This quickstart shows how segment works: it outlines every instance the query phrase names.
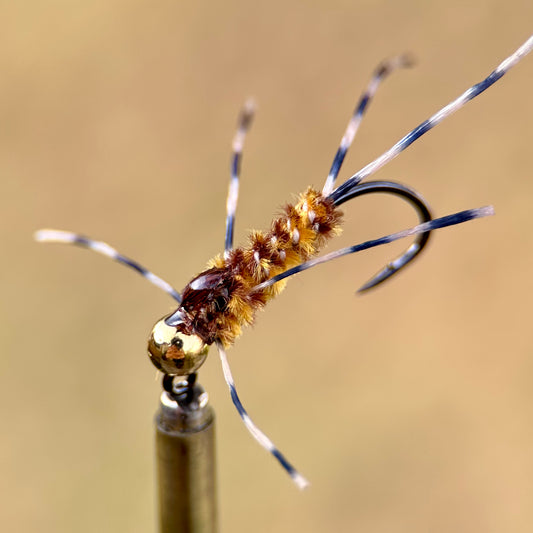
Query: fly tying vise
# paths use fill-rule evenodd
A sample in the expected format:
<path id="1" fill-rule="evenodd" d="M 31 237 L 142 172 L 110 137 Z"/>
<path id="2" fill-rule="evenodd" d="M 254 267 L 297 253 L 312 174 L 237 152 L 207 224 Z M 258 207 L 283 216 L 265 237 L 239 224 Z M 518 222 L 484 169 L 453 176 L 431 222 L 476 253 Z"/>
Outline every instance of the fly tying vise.
<path id="1" fill-rule="evenodd" d="M 424 199 L 413 189 L 392 181 L 377 181 L 361 182 L 395 157 L 421 136 L 493 84 L 533 48 L 533 35 L 486 78 L 466 91 L 410 132 L 387 151 L 335 189 L 335 181 L 367 107 L 382 80 L 395 68 L 409 66 L 409 61 L 404 55 L 382 63 L 377 69 L 354 111 L 336 154 L 322 192 L 311 187 L 299 196 L 295 204 L 286 206 L 282 215 L 274 220 L 267 232 L 253 231 L 246 247 L 233 248 L 233 235 L 243 143 L 254 113 L 254 105 L 249 101 L 244 107 L 234 139 L 231 166 L 231 179 L 228 196 L 224 253 L 211 260 L 206 269 L 190 281 L 180 293 L 165 281 L 103 242 L 90 239 L 74 233 L 56 230 L 40 230 L 34 235 L 37 241 L 77 244 L 107 256 L 135 270 L 178 302 L 178 308 L 155 324 L 148 342 L 148 350 L 151 361 L 164 375 L 164 386 L 167 391 L 174 376 L 186 376 L 188 382 L 180 382 L 182 388 L 194 383 L 196 373 L 205 360 L 210 345 L 216 344 L 221 359 L 224 376 L 234 404 L 247 428 L 260 445 L 272 454 L 300 488 L 307 486 L 307 481 L 288 461 L 274 444 L 251 420 L 239 399 L 225 352 L 242 332 L 242 327 L 252 323 L 257 311 L 283 290 L 286 278 L 326 261 L 413 235 L 415 240 L 402 255 L 392 261 L 358 290 L 365 291 L 387 280 L 418 256 L 427 243 L 431 231 L 493 214 L 492 206 L 473 209 L 434 219 Z M 315 258 L 328 239 L 340 232 L 341 216 L 339 206 L 351 199 L 370 193 L 388 193 L 406 200 L 416 210 L 420 224 L 412 228 L 346 248 Z"/>

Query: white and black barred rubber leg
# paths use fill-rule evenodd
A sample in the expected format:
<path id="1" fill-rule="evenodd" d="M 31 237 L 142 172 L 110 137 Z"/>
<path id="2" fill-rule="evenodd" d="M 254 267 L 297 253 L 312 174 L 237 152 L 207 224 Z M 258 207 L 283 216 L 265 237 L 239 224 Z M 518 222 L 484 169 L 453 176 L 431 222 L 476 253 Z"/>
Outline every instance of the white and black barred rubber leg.
<path id="1" fill-rule="evenodd" d="M 445 106 L 433 115 L 411 131 L 401 139 L 386 152 L 353 175 L 344 183 L 337 188 L 341 193 L 345 188 L 349 189 L 362 180 L 369 176 L 388 163 L 423 135 L 429 131 L 441 122 L 494 84 L 533 49 L 533 35 L 528 40 L 521 45 L 517 50 L 496 67 L 485 79 L 471 87 L 454 100 Z"/>
<path id="2" fill-rule="evenodd" d="M 223 370 L 225 380 L 230 391 L 232 401 L 245 425 L 248 430 L 257 442 L 267 451 L 272 454 L 282 467 L 289 475 L 298 488 L 303 489 L 307 487 L 309 483 L 292 465 L 268 437 L 257 427 L 248 414 L 242 404 L 237 393 L 235 383 L 231 371 L 225 350 L 221 343 L 217 341 L 217 346 Z"/>
<path id="3" fill-rule="evenodd" d="M 39 242 L 51 242 L 77 245 L 94 251 L 110 258 L 134 270 L 150 282 L 168 294 L 179 303 L 181 303 L 181 297 L 180 293 L 164 280 L 151 272 L 135 261 L 123 255 L 106 243 L 101 241 L 97 241 L 75 233 L 61 230 L 43 229 L 36 232 L 34 235 L 35 240 Z"/>
<path id="4" fill-rule="evenodd" d="M 412 59 L 407 55 L 401 55 L 384 61 L 376 68 L 370 81 L 365 91 L 362 95 L 356 107 L 348 124 L 334 159 L 323 189 L 323 195 L 328 196 L 332 191 L 347 152 L 350 147 L 359 128 L 364 114 L 369 104 L 375 95 L 381 82 L 392 72 L 398 68 L 409 67 L 413 65 Z"/>
<path id="5" fill-rule="evenodd" d="M 387 236 L 371 240 L 335 251 L 303 263 L 281 273 L 256 286 L 251 290 L 254 292 L 261 291 L 286 278 L 323 263 L 354 253 L 378 246 L 390 243 L 403 238 L 466 222 L 475 219 L 493 215 L 494 211 L 493 206 L 488 206 L 479 208 L 466 210 L 442 217 L 434 219 L 405 230 L 391 234 Z M 394 264 L 394 262 L 390 264 L 390 268 L 396 270 L 402 267 L 402 264 Z M 366 286 L 364 286 L 359 290 L 365 290 Z"/>
<path id="6" fill-rule="evenodd" d="M 232 145 L 231 176 L 227 199 L 227 208 L 225 242 L 225 255 L 233 248 L 234 225 L 236 209 L 238 200 L 240 171 L 244 141 L 252 121 L 255 110 L 255 105 L 254 100 L 250 99 L 246 101 L 239 118 L 238 127 L 234 137 Z"/>

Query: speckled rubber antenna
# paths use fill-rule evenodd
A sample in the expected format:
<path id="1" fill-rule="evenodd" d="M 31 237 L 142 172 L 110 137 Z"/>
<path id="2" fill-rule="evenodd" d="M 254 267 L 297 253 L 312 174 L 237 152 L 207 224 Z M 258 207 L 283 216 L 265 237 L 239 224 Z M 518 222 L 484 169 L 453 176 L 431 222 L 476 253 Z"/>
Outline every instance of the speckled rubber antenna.
<path id="1" fill-rule="evenodd" d="M 227 208 L 225 242 L 225 253 L 227 254 L 233 247 L 235 216 L 239 192 L 240 170 L 244 143 L 247 132 L 251 124 L 255 110 L 255 103 L 252 99 L 248 99 L 245 104 L 242 110 L 239 118 L 238 127 L 233 140 L 232 147 L 231 170 L 231 177 L 227 199 Z"/>

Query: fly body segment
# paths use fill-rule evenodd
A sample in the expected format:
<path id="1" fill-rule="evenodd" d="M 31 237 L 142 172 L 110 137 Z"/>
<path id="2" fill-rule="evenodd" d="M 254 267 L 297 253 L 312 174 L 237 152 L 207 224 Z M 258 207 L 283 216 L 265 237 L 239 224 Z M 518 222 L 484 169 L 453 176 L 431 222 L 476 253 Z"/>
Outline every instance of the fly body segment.
<path id="1" fill-rule="evenodd" d="M 387 151 L 337 187 L 335 183 L 346 154 L 353 140 L 364 113 L 383 79 L 396 69 L 410 65 L 409 58 L 402 56 L 383 62 L 376 70 L 351 117 L 322 190 L 311 187 L 299 195 L 295 203 L 287 205 L 266 231 L 253 231 L 246 246 L 234 248 L 233 241 L 235 213 L 237 204 L 242 153 L 245 137 L 254 115 L 254 105 L 250 100 L 244 107 L 233 142 L 230 183 L 227 204 L 225 243 L 223 252 L 211 260 L 203 271 L 191 280 L 181 292 L 134 261 L 121 254 L 109 245 L 69 232 L 54 230 L 39 230 L 35 236 L 38 241 L 74 244 L 94 250 L 134 269 L 149 281 L 169 294 L 178 304 L 177 309 L 157 322 L 149 337 L 148 350 L 151 361 L 165 375 L 166 391 L 172 376 L 187 376 L 189 384 L 194 382 L 195 374 L 206 359 L 209 346 L 216 345 L 232 400 L 248 430 L 259 443 L 274 456 L 300 488 L 308 484 L 266 435 L 254 424 L 240 401 L 225 352 L 242 333 L 242 329 L 253 322 L 258 311 L 282 291 L 288 277 L 329 260 L 410 236 L 416 237 L 405 252 L 390 262 L 358 290 L 363 291 L 374 287 L 394 275 L 420 254 L 427 243 L 431 231 L 493 214 L 492 206 L 473 209 L 434 219 L 427 204 L 418 192 L 405 185 L 391 181 L 362 181 L 395 157 L 422 135 L 493 84 L 533 48 L 533 35 L 485 79 L 472 87 L 411 131 Z M 341 205 L 359 196 L 373 193 L 384 193 L 394 195 L 408 202 L 418 215 L 419 224 L 409 229 L 316 257 L 330 239 L 340 232 L 342 218 Z"/>

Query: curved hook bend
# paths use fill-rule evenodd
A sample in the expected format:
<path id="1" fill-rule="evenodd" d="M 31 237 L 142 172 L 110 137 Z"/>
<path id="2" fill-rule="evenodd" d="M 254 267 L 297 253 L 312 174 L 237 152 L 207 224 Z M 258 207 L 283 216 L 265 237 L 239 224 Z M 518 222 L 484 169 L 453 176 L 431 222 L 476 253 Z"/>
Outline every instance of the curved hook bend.
<path id="1" fill-rule="evenodd" d="M 343 190 L 337 187 L 329 196 L 337 207 L 338 206 L 356 197 L 372 193 L 388 193 L 402 198 L 411 204 L 418 215 L 420 223 L 432 221 L 432 217 L 429 206 L 418 192 L 402 184 L 390 181 L 371 181 L 357 184 L 347 190 Z M 430 236 L 430 232 L 417 235 L 414 241 L 404 253 L 391 261 L 381 270 L 357 290 L 363 292 L 372 288 L 383 282 L 395 274 L 403 268 L 417 256 L 427 244 Z"/>

